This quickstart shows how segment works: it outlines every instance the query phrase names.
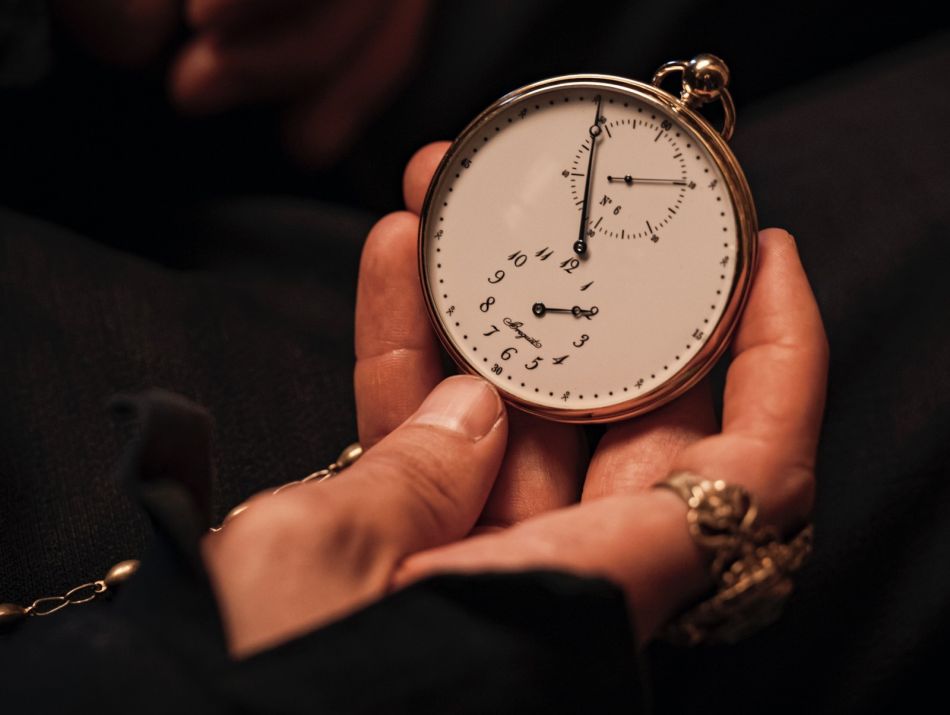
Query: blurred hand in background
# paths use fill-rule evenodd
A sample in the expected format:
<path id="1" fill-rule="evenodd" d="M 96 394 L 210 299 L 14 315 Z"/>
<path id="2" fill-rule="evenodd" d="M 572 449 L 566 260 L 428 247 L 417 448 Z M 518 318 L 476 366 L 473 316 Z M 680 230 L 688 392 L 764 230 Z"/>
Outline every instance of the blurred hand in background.
<path id="1" fill-rule="evenodd" d="M 271 103 L 277 111 L 282 136 L 291 155 L 303 164 L 319 168 L 329 165 L 348 149 L 375 114 L 385 107 L 409 75 L 424 29 L 429 0 L 319 0 L 58 0 L 55 6 L 58 19 L 91 54 L 111 63 L 133 68 L 167 60 L 170 100 L 184 113 L 194 115 L 214 114 L 254 103 Z M 186 39 L 169 53 L 183 33 Z"/>

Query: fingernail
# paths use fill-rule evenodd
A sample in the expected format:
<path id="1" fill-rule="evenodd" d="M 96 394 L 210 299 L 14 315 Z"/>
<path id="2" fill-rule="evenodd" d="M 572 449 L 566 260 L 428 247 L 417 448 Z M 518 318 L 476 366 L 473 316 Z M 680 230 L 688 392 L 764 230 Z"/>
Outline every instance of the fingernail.
<path id="1" fill-rule="evenodd" d="M 411 423 L 431 425 L 457 433 L 473 441 L 478 441 L 490 431 L 501 415 L 503 407 L 497 394 L 489 384 L 480 378 L 459 375 L 451 377 L 443 381 L 426 399 L 411 419 Z"/>

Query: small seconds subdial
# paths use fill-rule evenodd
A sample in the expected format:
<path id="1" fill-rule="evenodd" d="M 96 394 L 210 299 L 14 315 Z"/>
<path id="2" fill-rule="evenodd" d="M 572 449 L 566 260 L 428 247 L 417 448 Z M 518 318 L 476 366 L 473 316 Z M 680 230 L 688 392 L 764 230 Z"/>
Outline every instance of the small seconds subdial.
<path id="1" fill-rule="evenodd" d="M 676 130 L 671 120 L 654 112 L 635 111 L 616 114 L 611 120 L 605 122 L 593 168 L 588 227 L 588 233 L 624 240 L 644 238 L 659 242 L 662 231 L 674 221 L 688 199 L 688 193 L 698 185 L 689 178 L 690 165 L 687 159 L 693 144 Z M 576 206 L 586 178 L 585 158 L 589 150 L 590 141 L 585 141 L 573 158 L 569 173 L 571 194 Z"/>

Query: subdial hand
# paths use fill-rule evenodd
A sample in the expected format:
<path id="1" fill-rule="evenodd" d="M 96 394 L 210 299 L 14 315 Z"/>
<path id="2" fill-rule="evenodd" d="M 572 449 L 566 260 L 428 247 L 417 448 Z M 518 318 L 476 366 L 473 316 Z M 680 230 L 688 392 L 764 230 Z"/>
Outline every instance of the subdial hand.
<path id="1" fill-rule="evenodd" d="M 616 176 L 607 176 L 608 182 L 623 182 L 628 185 L 639 184 L 656 184 L 679 185 L 687 185 L 686 179 L 666 179 L 646 178 L 634 177 L 630 175 L 626 175 L 622 177 Z"/>
<path id="2" fill-rule="evenodd" d="M 587 252 L 587 226 L 589 215 L 589 204 L 592 170 L 595 150 L 597 145 L 597 138 L 601 132 L 600 122 L 601 116 L 602 96 L 598 95 L 597 100 L 597 105 L 594 123 L 588 128 L 591 140 L 585 184 L 579 233 L 577 241 L 573 244 L 573 250 L 577 255 L 582 256 Z"/>
<path id="3" fill-rule="evenodd" d="M 582 308 L 578 306 L 574 306 L 571 308 L 557 308 L 549 307 L 541 302 L 536 302 L 532 307 L 532 311 L 535 316 L 541 317 L 548 313 L 557 313 L 570 314 L 577 318 L 585 318 L 589 320 L 600 312 L 598 306 L 592 306 L 588 309 Z"/>

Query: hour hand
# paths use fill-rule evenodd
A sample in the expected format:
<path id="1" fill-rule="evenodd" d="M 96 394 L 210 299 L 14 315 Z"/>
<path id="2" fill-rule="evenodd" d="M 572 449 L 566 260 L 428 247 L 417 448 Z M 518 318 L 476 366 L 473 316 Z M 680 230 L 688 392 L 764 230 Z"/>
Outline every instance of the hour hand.
<path id="1" fill-rule="evenodd" d="M 535 316 L 541 317 L 548 313 L 557 313 L 570 314 L 577 318 L 582 318 L 590 319 L 595 315 L 600 311 L 596 305 L 586 309 L 578 306 L 574 306 L 570 308 L 559 308 L 549 307 L 541 302 L 536 302 L 532 307 L 532 311 Z"/>

